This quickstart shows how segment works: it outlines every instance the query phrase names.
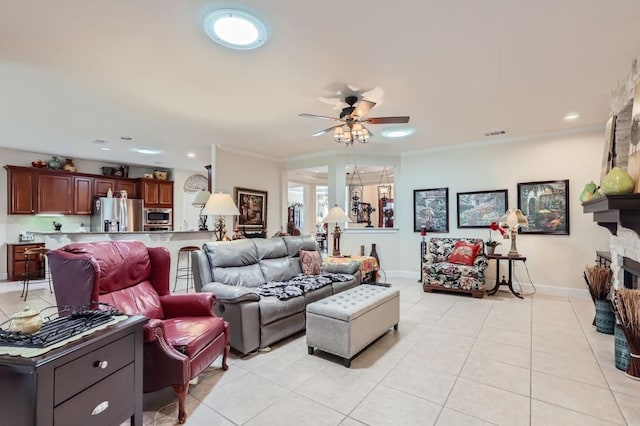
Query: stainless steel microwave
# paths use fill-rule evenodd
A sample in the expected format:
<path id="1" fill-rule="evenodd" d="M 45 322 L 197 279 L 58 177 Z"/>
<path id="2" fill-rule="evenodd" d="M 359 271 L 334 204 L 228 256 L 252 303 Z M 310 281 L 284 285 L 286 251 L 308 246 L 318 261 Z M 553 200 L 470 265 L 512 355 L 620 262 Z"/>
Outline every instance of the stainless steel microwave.
<path id="1" fill-rule="evenodd" d="M 172 209 L 168 208 L 144 208 L 143 213 L 144 226 L 153 225 L 172 225 Z"/>

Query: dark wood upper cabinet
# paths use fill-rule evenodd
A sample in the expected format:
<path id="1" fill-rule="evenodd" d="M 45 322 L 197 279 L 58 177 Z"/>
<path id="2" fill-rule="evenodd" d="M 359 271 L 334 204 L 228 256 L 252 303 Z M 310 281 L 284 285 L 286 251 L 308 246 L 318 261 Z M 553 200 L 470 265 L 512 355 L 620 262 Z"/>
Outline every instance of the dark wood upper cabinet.
<path id="1" fill-rule="evenodd" d="M 65 172 L 65 171 L 6 165 L 8 188 L 8 214 L 34 214 L 44 212 L 74 215 L 90 215 L 92 208 L 92 198 L 97 197 L 106 197 L 110 188 L 116 198 L 122 189 L 127 191 L 128 198 L 143 198 L 145 207 L 168 208 L 173 208 L 173 182 L 154 179 L 134 179 L 78 173 Z"/>
<path id="2" fill-rule="evenodd" d="M 73 214 L 80 215 L 90 215 L 92 208 L 93 183 L 93 179 L 86 177 L 74 177 L 74 201 Z"/>
<path id="3" fill-rule="evenodd" d="M 74 201 L 74 177 L 70 175 L 54 174 L 43 174 L 38 174 L 37 185 L 37 208 L 38 212 L 60 213 L 65 214 L 72 214 Z"/>
<path id="4" fill-rule="evenodd" d="M 163 181 L 148 179 L 141 179 L 141 191 L 144 207 L 158 207 L 173 208 L 173 181 Z"/>
<path id="5" fill-rule="evenodd" d="M 32 214 L 36 213 L 35 198 L 35 194 L 33 190 L 36 184 L 36 175 L 33 169 L 23 168 L 14 169 L 14 168 L 5 167 L 8 174 L 8 214 Z"/>

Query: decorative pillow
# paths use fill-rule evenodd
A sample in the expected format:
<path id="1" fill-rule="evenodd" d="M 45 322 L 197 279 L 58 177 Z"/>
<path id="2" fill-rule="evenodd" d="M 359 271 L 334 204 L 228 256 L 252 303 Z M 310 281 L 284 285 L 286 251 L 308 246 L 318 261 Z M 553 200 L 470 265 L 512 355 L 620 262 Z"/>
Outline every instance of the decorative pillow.
<path id="1" fill-rule="evenodd" d="M 451 263 L 460 264 L 464 265 L 471 266 L 477 256 L 480 249 L 480 244 L 473 244 L 461 241 L 455 243 L 454 249 L 449 257 L 448 262 Z"/>
<path id="2" fill-rule="evenodd" d="M 306 275 L 319 275 L 322 273 L 321 266 L 321 259 L 320 254 L 316 251 L 310 251 L 300 250 L 300 259 L 303 272 Z"/>

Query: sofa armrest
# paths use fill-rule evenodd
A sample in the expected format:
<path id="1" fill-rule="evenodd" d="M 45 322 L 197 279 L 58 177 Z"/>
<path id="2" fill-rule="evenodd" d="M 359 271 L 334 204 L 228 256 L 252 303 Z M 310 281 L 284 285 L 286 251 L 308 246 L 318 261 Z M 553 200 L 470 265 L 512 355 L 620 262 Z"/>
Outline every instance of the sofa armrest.
<path id="1" fill-rule="evenodd" d="M 322 272 L 335 273 L 339 273 L 355 275 L 359 270 L 359 262 L 349 262 L 347 263 L 323 263 L 322 268 Z"/>
<path id="2" fill-rule="evenodd" d="M 198 292 L 203 291 L 202 288 L 204 284 L 209 283 L 213 281 L 213 277 L 211 271 L 208 258 L 204 251 L 200 250 L 194 250 L 191 254 L 191 260 L 195 291 Z"/>
<path id="3" fill-rule="evenodd" d="M 204 285 L 202 289 L 204 291 L 214 293 L 219 302 L 230 303 L 235 303 L 251 301 L 259 301 L 261 297 L 250 288 L 238 286 L 232 286 L 217 282 L 211 282 Z"/>
<path id="4" fill-rule="evenodd" d="M 161 296 L 160 299 L 165 316 L 165 318 L 191 317 L 198 316 L 214 316 L 213 311 L 213 306 L 216 302 L 216 296 L 211 293 L 197 293 L 193 294 L 178 294 Z"/>

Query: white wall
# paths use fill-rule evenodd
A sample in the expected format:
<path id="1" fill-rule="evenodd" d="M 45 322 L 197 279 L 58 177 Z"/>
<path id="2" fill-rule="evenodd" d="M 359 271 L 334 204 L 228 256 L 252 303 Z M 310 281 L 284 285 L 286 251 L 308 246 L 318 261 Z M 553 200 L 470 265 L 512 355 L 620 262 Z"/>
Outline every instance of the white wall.
<path id="1" fill-rule="evenodd" d="M 282 206 L 286 206 L 287 198 L 287 191 L 283 190 L 282 167 L 280 162 L 244 155 L 218 148 L 216 155 L 216 166 L 214 170 L 216 186 L 213 191 L 227 193 L 233 195 L 235 186 L 255 190 L 267 191 L 267 235 L 271 236 L 281 228 L 286 229 L 286 212 Z M 228 217 L 226 225 L 229 236 L 233 231 L 233 221 Z M 283 186 L 286 188 L 286 181 Z"/>
<path id="2" fill-rule="evenodd" d="M 524 182 L 569 179 L 569 214 L 570 236 L 525 234 L 519 235 L 517 240 L 519 253 L 527 257 L 526 266 L 535 285 L 584 290 L 585 286 L 582 275 L 585 265 L 593 263 L 596 250 L 609 250 L 609 231 L 595 224 L 591 214 L 584 214 L 578 198 L 585 184 L 591 180 L 598 181 L 604 144 L 604 133 L 597 132 L 527 141 L 470 147 L 402 156 L 402 165 L 396 176 L 396 197 L 398 237 L 396 241 L 402 254 L 398 259 L 398 270 L 419 272 L 420 233 L 413 233 L 413 189 L 449 187 L 449 233 L 433 235 L 457 237 L 469 236 L 487 239 L 489 235 L 488 229 L 458 229 L 456 218 L 456 192 L 508 189 L 508 202 L 510 207 L 517 207 L 517 182 Z M 521 265 L 516 267 L 516 273 L 521 280 L 527 282 L 526 270 Z M 397 248 L 378 245 L 378 253 L 382 254 Z M 489 276 L 494 276 L 494 265 L 491 261 Z"/>

